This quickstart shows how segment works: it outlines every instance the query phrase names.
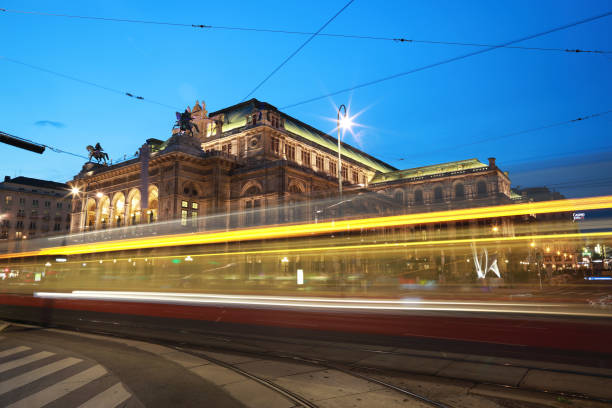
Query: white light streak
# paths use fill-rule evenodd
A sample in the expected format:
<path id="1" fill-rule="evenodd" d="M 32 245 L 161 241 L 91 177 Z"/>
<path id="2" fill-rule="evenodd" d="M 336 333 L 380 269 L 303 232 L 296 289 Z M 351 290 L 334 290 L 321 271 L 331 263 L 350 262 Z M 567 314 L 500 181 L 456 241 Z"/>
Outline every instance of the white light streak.
<path id="1" fill-rule="evenodd" d="M 34 297 L 74 300 L 111 300 L 116 301 L 161 303 L 197 306 L 211 304 L 246 306 L 278 307 L 324 309 L 353 310 L 368 310 L 454 312 L 509 313 L 538 315 L 609 316 L 605 310 L 587 311 L 567 311 L 558 309 L 571 305 L 542 303 L 468 302 L 455 301 L 449 302 L 442 301 L 398 300 L 340 299 L 258 296 L 176 293 L 152 292 L 77 291 L 70 293 L 46 292 L 35 292 Z"/>

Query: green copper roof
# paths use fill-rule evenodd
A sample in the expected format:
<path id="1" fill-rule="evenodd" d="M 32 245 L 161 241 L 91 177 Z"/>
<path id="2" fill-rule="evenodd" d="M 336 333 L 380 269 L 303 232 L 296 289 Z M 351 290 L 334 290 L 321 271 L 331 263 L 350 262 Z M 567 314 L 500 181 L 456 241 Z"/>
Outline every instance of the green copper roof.
<path id="1" fill-rule="evenodd" d="M 338 149 L 337 142 L 334 142 L 321 134 L 302 125 L 291 117 L 285 116 L 284 126 L 286 130 L 329 149 L 337 153 Z M 342 156 L 350 158 L 380 172 L 388 172 L 394 169 L 384 163 L 370 158 L 362 154 L 355 149 L 343 143 L 341 150 Z"/>
<path id="2" fill-rule="evenodd" d="M 414 178 L 419 177 L 430 177 L 458 171 L 485 168 L 489 166 L 474 158 L 466 160 L 445 163 L 403 170 L 389 172 L 382 174 L 377 174 L 369 183 L 376 183 L 393 181 L 397 180 Z"/>
<path id="3" fill-rule="evenodd" d="M 510 198 L 513 200 L 520 200 L 524 197 L 523 196 L 519 194 L 515 191 L 511 189 L 510 192 Z"/>
<path id="4" fill-rule="evenodd" d="M 246 125 L 246 116 L 257 110 L 272 110 L 277 111 L 284 117 L 284 128 L 289 132 L 302 137 L 321 146 L 329 149 L 337 154 L 338 149 L 337 142 L 334 138 L 280 111 L 275 107 L 267 103 L 259 101 L 255 99 L 250 100 L 215 112 L 210 112 L 209 117 L 215 116 L 219 114 L 224 114 L 224 119 L 222 131 L 227 132 L 242 127 Z M 378 172 L 389 172 L 397 169 L 358 150 L 342 142 L 341 154 L 345 157 L 352 159 L 369 167 Z"/>

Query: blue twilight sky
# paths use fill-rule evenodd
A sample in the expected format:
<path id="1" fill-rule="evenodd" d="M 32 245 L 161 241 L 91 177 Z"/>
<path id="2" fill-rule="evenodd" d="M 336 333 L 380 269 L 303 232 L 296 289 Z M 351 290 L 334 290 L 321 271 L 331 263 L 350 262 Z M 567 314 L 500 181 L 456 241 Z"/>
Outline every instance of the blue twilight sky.
<path id="1" fill-rule="evenodd" d="M 494 155 L 500 168 L 509 170 L 513 184 L 522 186 L 549 185 L 569 195 L 610 193 L 612 189 L 612 114 L 540 131 L 475 144 L 471 143 L 612 109 L 612 55 L 507 49 L 499 49 L 480 55 L 286 110 L 289 114 L 326 132 L 334 130 L 335 105 L 350 103 L 352 113 L 362 112 L 356 120 L 363 125 L 356 136 L 347 135 L 346 141 L 401 169 L 475 157 L 483 161 Z M 305 40 L 306 36 L 97 21 L 0 12 L 0 55 L 182 109 L 200 99 L 211 112 L 240 102 L 254 87 Z M 0 59 L 0 130 L 79 154 L 86 154 L 85 145 L 99 142 L 114 160 L 134 153 L 146 138 L 168 139 L 175 118 L 174 109 L 140 101 Z M 612 10 L 612 1 L 597 0 L 581 1 L 376 1 L 356 0 L 322 32 L 430 40 L 496 44 L 517 39 Z M 253 95 L 280 108 L 291 104 L 477 50 L 472 47 L 324 37 L 315 38 Z M 5 0 L 0 6 L 4 9 L 171 22 L 306 31 L 315 31 L 344 6 L 347 0 L 198 2 L 136 1 L 61 1 Z M 0 144 L 0 175 L 21 175 L 60 181 L 70 180 L 81 168 L 83 159 L 47 151 L 42 156 Z M 612 51 L 612 15 L 598 20 L 518 44 L 526 46 Z"/>

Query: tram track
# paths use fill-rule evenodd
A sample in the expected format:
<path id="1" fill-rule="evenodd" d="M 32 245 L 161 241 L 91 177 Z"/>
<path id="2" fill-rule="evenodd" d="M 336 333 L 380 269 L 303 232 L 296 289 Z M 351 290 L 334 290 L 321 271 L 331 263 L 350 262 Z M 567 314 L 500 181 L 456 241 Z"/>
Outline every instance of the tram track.
<path id="1" fill-rule="evenodd" d="M 229 369 L 258 382 L 278 392 L 302 406 L 315 408 L 317 405 L 306 398 L 271 381 L 248 372 L 234 364 L 229 363 L 218 359 L 211 356 L 204 351 L 196 350 L 188 348 L 173 346 L 175 350 L 206 359 L 213 363 Z M 314 364 L 323 369 L 331 370 L 335 370 L 371 383 L 377 384 L 391 390 L 433 407 L 440 408 L 451 408 L 439 402 L 386 382 L 363 374 L 357 373 L 349 369 L 341 367 L 335 364 L 324 364 L 319 361 L 303 359 L 289 356 L 285 357 L 279 356 L 274 356 L 275 358 L 282 359 L 291 360 L 292 362 L 299 361 L 310 364 Z M 269 355 L 262 355 L 255 353 L 259 358 L 264 357 L 270 359 Z"/>
<path id="2" fill-rule="evenodd" d="M 238 367 L 234 364 L 229 363 L 213 357 L 203 352 L 198 352 L 185 348 L 176 346 L 172 346 L 172 348 L 178 351 L 208 360 L 212 363 L 231 370 L 239 374 L 259 383 L 264 386 L 282 395 L 297 404 L 296 407 L 315 408 L 319 406 L 315 404 L 302 396 L 279 385 L 270 380 L 263 378 Z"/>
<path id="3" fill-rule="evenodd" d="M 456 362 L 466 362 L 465 356 L 455 356 L 453 352 L 446 353 L 442 356 L 438 355 L 433 351 L 429 353 L 411 352 L 409 348 L 401 352 L 380 350 L 377 350 L 375 345 L 368 346 L 362 345 L 357 345 L 356 350 L 364 353 L 393 355 L 399 357 L 414 357 L 419 358 L 424 357 L 432 359 Z M 210 335 L 193 332 L 199 336 L 206 336 L 213 340 L 246 347 L 254 347 L 250 342 L 262 342 L 268 339 L 237 334 L 228 334 Z M 489 366 L 506 367 L 512 367 L 528 369 L 533 368 L 526 364 L 521 364 L 520 361 L 513 361 L 517 358 L 509 357 L 504 359 L 498 358 L 487 358 L 486 364 Z M 558 373 L 580 375 L 584 372 L 574 370 L 548 367 L 545 370 Z M 296 343 L 280 338 L 276 338 L 272 341 L 277 344 L 294 345 Z M 322 362 L 326 360 L 309 359 L 296 354 L 289 357 L 296 359 L 302 358 L 306 361 L 313 362 Z M 600 377 L 612 380 L 612 375 L 589 373 L 590 376 Z M 265 355 L 283 358 L 284 354 L 279 354 L 267 351 Z M 350 365 L 356 368 L 369 369 L 373 367 L 364 366 L 360 366 L 357 362 Z M 511 386 L 508 384 L 496 384 L 494 385 Z M 228 347 L 228 351 L 238 351 Z M 327 364 L 334 364 L 332 361 Z"/>

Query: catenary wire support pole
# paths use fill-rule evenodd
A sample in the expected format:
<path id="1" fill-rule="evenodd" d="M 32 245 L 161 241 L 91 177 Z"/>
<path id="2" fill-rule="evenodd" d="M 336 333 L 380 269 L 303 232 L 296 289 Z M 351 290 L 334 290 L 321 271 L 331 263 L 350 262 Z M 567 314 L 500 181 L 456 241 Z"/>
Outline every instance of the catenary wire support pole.
<path id="1" fill-rule="evenodd" d="M 339 192 L 339 200 L 342 200 L 342 176 L 341 147 L 341 123 L 340 125 L 341 117 L 341 112 L 344 111 L 344 113 L 342 117 L 343 119 L 347 117 L 347 112 L 346 107 L 343 103 L 338 109 L 337 115 L 338 147 L 338 169 L 337 176 L 338 174 Z"/>

